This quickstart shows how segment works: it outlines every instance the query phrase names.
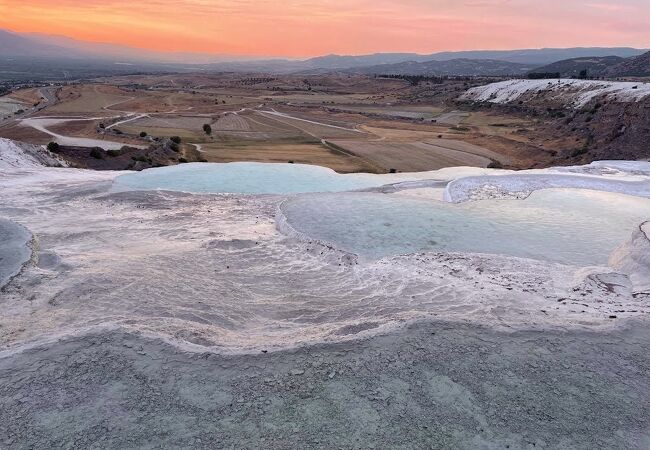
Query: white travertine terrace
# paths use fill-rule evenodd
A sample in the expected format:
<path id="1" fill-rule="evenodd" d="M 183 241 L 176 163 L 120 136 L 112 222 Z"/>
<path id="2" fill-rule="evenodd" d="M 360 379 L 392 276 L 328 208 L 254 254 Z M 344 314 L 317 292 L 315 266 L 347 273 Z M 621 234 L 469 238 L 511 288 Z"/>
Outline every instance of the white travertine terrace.
<path id="1" fill-rule="evenodd" d="M 530 94 L 548 94 L 550 99 L 557 100 L 565 106 L 578 109 L 582 107 L 594 99 L 600 97 L 621 102 L 638 102 L 650 96 L 650 83 L 582 80 L 570 79 L 548 79 L 538 80 L 514 79 L 472 88 L 460 97 L 461 100 L 505 104 L 517 101 L 520 97 Z"/>
<path id="2" fill-rule="evenodd" d="M 3 288 L 0 327 L 4 332 L 3 348 L 10 349 L 103 327 L 116 327 L 149 334 L 190 349 L 241 352 L 290 347 L 317 342 L 333 342 L 355 338 L 350 329 L 362 330 L 362 334 L 382 332 L 409 322 L 432 317 L 504 328 L 612 326 L 608 316 L 615 313 L 620 319 L 643 317 L 650 309 L 623 290 L 609 290 L 602 280 L 630 278 L 636 293 L 641 272 L 626 266 L 589 268 L 498 255 L 467 253 L 417 253 L 384 257 L 378 260 L 361 261 L 338 249 L 310 241 L 308 236 L 290 237 L 277 229 L 276 212 L 288 195 L 198 194 L 162 191 L 110 191 L 114 178 L 124 173 L 38 166 L 19 146 L 0 146 L 0 160 L 8 161 L 0 171 L 0 216 L 29 229 L 37 244 L 36 256 Z M 592 167 L 519 173 L 484 169 L 455 168 L 422 174 L 386 176 L 386 184 L 412 180 L 401 187 L 420 190 L 417 198 L 426 200 L 428 182 L 436 187 L 444 180 L 453 180 L 448 189 L 455 195 L 470 196 L 488 180 L 516 190 L 540 188 L 534 177 L 579 180 L 582 188 L 621 183 L 638 187 L 624 192 L 641 194 L 645 176 L 642 164 L 620 164 L 615 168 Z M 378 190 L 367 195 L 395 195 Z M 467 175 L 474 177 L 470 185 L 464 179 Z"/>

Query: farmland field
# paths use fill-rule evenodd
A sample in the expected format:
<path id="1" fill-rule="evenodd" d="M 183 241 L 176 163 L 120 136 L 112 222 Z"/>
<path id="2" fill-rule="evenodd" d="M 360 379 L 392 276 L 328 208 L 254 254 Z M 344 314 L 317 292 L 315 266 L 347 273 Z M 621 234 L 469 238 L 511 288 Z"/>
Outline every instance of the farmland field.
<path id="1" fill-rule="evenodd" d="M 55 101 L 30 115 L 34 118 L 47 118 L 48 128 L 39 128 L 37 121 L 19 119 L 0 121 L 0 136 L 40 144 L 59 139 L 68 142 L 76 138 L 127 144 L 144 147 L 178 136 L 186 144 L 198 144 L 205 152 L 194 157 L 211 161 L 292 161 L 323 165 L 341 172 L 373 172 L 429 170 L 458 165 L 485 167 L 495 162 L 516 167 L 546 154 L 531 146 L 522 130 L 530 129 L 530 122 L 520 118 L 457 109 L 439 101 L 423 101 L 420 96 L 427 91 L 397 79 L 376 79 L 360 76 L 315 75 L 307 77 L 285 76 L 253 78 L 235 74 L 179 74 L 173 75 L 136 75 L 103 78 L 82 83 L 49 88 L 56 96 Z M 15 110 L 15 100 L 34 102 L 42 101 L 39 89 L 22 89 L 7 97 Z M 204 125 L 210 125 L 210 134 L 203 130 Z M 437 84 L 426 89 L 440 89 Z"/>
<path id="2" fill-rule="evenodd" d="M 371 172 L 369 173 L 381 172 L 377 167 L 361 158 L 339 153 L 319 144 L 292 144 L 275 144 L 271 145 L 265 144 L 251 144 L 243 146 L 216 144 L 202 144 L 202 154 L 208 162 L 225 162 L 248 161 L 282 163 L 292 162 L 296 163 L 318 165 L 330 168 L 340 173 Z"/>

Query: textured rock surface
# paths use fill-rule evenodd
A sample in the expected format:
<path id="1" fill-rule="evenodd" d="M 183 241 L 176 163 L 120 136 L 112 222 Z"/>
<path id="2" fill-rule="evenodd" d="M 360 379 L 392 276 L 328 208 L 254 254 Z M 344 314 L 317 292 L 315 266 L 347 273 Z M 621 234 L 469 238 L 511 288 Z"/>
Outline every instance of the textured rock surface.
<path id="1" fill-rule="evenodd" d="M 614 268 L 628 275 L 633 284 L 633 291 L 636 296 L 650 299 L 650 222 L 644 222 L 635 232 L 630 241 L 622 246 L 614 253 L 610 259 L 610 265 Z"/>
<path id="2" fill-rule="evenodd" d="M 207 353 L 186 353 L 158 341 L 119 332 L 106 332 L 70 339 L 0 359 L 0 447 L 7 449 L 34 448 L 312 448 L 508 448 L 642 449 L 650 446 L 650 354 L 650 332 L 645 325 L 606 333 L 570 332 L 533 332 L 499 333 L 482 328 L 433 322 L 367 340 L 274 353 L 238 356 L 223 356 Z"/>

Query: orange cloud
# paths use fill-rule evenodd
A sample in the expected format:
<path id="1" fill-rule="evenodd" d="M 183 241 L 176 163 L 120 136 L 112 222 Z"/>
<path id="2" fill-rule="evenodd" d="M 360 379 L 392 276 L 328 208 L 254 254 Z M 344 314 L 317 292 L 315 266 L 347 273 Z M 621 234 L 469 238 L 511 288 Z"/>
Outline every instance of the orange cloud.
<path id="1" fill-rule="evenodd" d="M 646 17 L 650 17 L 650 4 L 645 0 L 627 0 L 614 3 L 580 3 L 561 0 L 470 0 L 464 1 L 442 0 L 212 0 L 142 0 L 137 2 L 120 0 L 0 0 L 0 28 L 61 34 L 85 40 L 119 43 L 137 47 L 168 51 L 187 51 L 297 57 L 337 52 L 352 54 L 385 51 L 413 51 L 423 53 L 444 50 L 589 45 L 625 45 L 643 47 L 650 46 Z"/>

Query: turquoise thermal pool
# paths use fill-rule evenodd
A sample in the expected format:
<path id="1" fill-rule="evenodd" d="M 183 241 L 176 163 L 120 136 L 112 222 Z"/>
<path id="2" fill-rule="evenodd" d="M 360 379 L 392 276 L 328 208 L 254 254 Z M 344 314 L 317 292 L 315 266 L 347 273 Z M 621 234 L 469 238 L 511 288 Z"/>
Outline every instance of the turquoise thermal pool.
<path id="1" fill-rule="evenodd" d="M 389 183 L 385 176 L 368 174 L 357 174 L 341 175 L 330 169 L 312 165 L 252 163 L 242 163 L 212 164 L 189 164 L 151 169 L 117 177 L 114 184 L 116 190 L 164 190 L 200 193 L 280 194 L 289 194 L 323 192 L 337 192 L 363 189 L 380 186 Z"/>
<path id="2" fill-rule="evenodd" d="M 650 218 L 650 200 L 617 194 L 569 189 L 537 191 L 525 200 L 486 200 L 455 205 L 432 200 L 372 193 L 353 193 L 306 195 L 288 200 L 281 205 L 282 224 L 286 219 L 285 232 L 296 232 L 302 237 L 328 243 L 339 249 L 372 259 L 394 255 L 426 251 L 443 252 L 466 252 L 500 254 L 582 266 L 606 264 L 612 251 L 627 240 L 640 223 Z"/>
<path id="3" fill-rule="evenodd" d="M 281 206 L 280 228 L 289 234 L 295 232 L 302 238 L 321 241 L 364 258 L 374 259 L 393 255 L 427 251 L 440 252 L 462 252 L 500 254 L 574 265 L 606 265 L 611 252 L 627 240 L 638 225 L 650 217 L 650 200 L 621 194 L 575 189 L 557 189 L 536 191 L 526 200 L 486 200 L 456 204 L 445 203 L 433 199 L 368 192 L 345 192 L 378 187 L 401 179 L 393 176 L 362 174 L 341 175 L 324 167 L 295 164 L 229 163 L 225 164 L 190 164 L 152 169 L 120 176 L 114 182 L 114 190 L 165 190 L 201 193 L 278 194 L 302 194 L 287 200 Z"/>

